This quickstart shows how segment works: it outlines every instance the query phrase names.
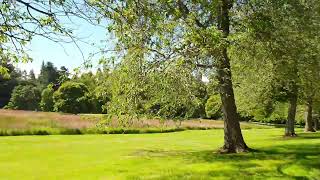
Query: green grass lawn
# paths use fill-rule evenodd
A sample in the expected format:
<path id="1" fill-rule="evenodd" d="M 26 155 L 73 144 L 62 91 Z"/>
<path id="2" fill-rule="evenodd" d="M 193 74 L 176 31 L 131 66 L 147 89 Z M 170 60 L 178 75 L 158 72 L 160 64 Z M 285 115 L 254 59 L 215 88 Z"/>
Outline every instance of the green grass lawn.
<path id="1" fill-rule="evenodd" d="M 320 133 L 305 134 L 298 130 L 299 138 L 282 139 L 283 129 L 249 129 L 243 131 L 246 141 L 250 147 L 255 148 L 255 152 L 245 154 L 227 155 L 216 154 L 215 150 L 223 144 L 223 130 L 187 131 L 163 134 L 84 135 L 69 135 L 0 137 L 0 179 L 7 179 L 89 179 L 196 179 L 276 179 L 320 179 Z"/>

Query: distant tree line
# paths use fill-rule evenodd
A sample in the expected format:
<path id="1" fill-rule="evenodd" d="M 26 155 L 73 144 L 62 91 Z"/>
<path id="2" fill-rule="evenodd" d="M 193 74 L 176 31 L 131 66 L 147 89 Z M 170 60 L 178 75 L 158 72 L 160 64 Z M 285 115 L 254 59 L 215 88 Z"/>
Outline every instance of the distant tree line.
<path id="1" fill-rule="evenodd" d="M 7 79 L 3 78 L 3 82 L 0 84 L 3 89 L 1 97 L 2 101 L 2 107 L 10 109 L 45 111 L 51 111 L 71 113 L 106 113 L 109 111 L 117 111 L 122 110 L 121 114 L 125 114 L 129 111 L 139 111 L 140 114 L 145 114 L 167 118 L 191 118 L 206 117 L 205 108 L 205 104 L 208 97 L 205 83 L 193 76 L 191 72 L 184 72 L 186 77 L 178 76 L 172 79 L 175 70 L 171 68 L 170 72 L 163 73 L 154 73 L 148 78 L 148 82 L 142 81 L 134 86 L 131 86 L 135 79 L 129 79 L 136 77 L 131 76 L 131 72 L 125 71 L 122 65 L 112 71 L 108 68 L 98 69 L 95 73 L 89 72 L 84 72 L 71 75 L 68 70 L 63 66 L 58 70 L 52 62 L 43 63 L 40 70 L 40 74 L 36 77 L 33 71 L 28 72 L 17 70 L 12 65 L 8 66 L 11 68 L 10 73 L 11 77 Z M 159 86 L 158 92 L 151 91 L 151 87 Z M 157 82 L 160 78 L 164 82 L 160 84 Z M 195 94 L 189 94 L 190 90 L 196 92 Z M 126 89 L 127 84 L 132 88 Z M 128 102 L 131 95 L 133 99 Z M 140 105 L 135 105 L 138 101 Z M 7 88 L 7 84 L 11 87 Z"/>
<path id="2" fill-rule="evenodd" d="M 132 113 L 162 118 L 199 118 L 222 119 L 221 102 L 215 83 L 209 78 L 209 82 L 204 82 L 201 77 L 202 73 L 193 71 L 189 68 L 179 66 L 179 64 L 171 65 L 162 71 L 149 73 L 139 77 L 133 74 L 140 74 L 141 68 L 135 69 L 132 63 L 129 70 L 125 67 L 129 64 L 123 64 L 118 66 L 112 70 L 106 67 L 97 69 L 96 73 L 90 72 L 84 72 L 71 75 L 67 68 L 63 66 L 57 69 L 52 62 L 43 62 L 41 66 L 40 73 L 37 78 L 32 69 L 29 73 L 17 69 L 10 65 L 6 65 L 12 77 L 8 78 L 1 76 L 0 88 L 2 89 L 0 98 L 2 107 L 10 109 L 31 110 L 53 112 L 78 113 L 106 113 L 121 115 Z M 268 123 L 285 124 L 287 116 L 287 110 L 289 105 L 286 101 L 287 97 L 284 91 L 280 89 L 276 91 L 274 89 L 270 92 L 266 91 L 255 99 L 249 97 L 253 95 L 243 94 L 241 88 L 237 86 L 236 90 L 239 113 L 242 121 L 254 121 Z M 305 124 L 307 110 L 303 104 L 302 98 L 298 103 L 297 116 L 297 123 L 301 125 Z M 318 119 L 318 114 L 320 110 L 317 106 L 318 102 L 316 98 L 314 102 L 316 105 L 312 113 L 315 123 Z M 245 87 L 250 88 L 249 84 Z"/>

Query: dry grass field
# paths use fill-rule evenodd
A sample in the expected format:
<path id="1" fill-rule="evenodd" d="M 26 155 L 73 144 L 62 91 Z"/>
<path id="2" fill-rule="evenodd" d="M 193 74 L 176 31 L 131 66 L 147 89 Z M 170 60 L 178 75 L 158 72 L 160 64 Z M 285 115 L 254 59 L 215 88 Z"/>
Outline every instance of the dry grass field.
<path id="1" fill-rule="evenodd" d="M 116 131 L 111 133 L 140 133 L 144 129 L 143 133 L 154 132 L 166 132 L 179 131 L 189 129 L 199 129 L 203 130 L 208 129 L 219 129 L 223 128 L 223 121 L 219 120 L 196 119 L 186 120 L 172 120 L 150 119 L 145 118 L 133 119 L 124 123 L 123 121 L 113 117 L 112 120 L 105 120 L 107 119 L 106 115 L 98 114 L 79 114 L 79 115 L 50 112 L 38 112 L 15 110 L 0 110 L 0 127 L 1 135 L 37 135 L 60 134 L 85 134 L 89 133 L 93 134 L 98 133 L 110 133 L 110 128 L 111 129 L 116 129 Z M 242 129 L 257 128 L 269 128 L 264 126 L 243 122 L 241 123 Z M 104 123 L 103 128 L 108 128 L 108 132 L 100 129 L 97 132 L 100 123 Z"/>

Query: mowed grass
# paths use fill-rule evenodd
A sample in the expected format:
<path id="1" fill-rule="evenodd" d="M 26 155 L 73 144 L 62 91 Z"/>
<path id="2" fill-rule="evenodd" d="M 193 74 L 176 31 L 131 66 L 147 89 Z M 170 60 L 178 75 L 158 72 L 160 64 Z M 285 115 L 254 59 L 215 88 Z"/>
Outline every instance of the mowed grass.
<path id="1" fill-rule="evenodd" d="M 254 129 L 242 130 L 249 146 L 255 149 L 255 152 L 229 155 L 215 153 L 216 149 L 223 144 L 223 131 L 219 129 L 202 131 L 195 130 L 162 134 L 130 134 L 108 135 L 78 135 L 27 136 L 20 136 L 0 137 L 0 179 L 105 179 L 109 180 L 120 179 L 196 179 L 276 179 L 320 179 L 320 133 L 305 134 L 298 130 L 299 137 L 286 139 L 282 137 L 283 129 L 275 128 L 271 129 Z"/>

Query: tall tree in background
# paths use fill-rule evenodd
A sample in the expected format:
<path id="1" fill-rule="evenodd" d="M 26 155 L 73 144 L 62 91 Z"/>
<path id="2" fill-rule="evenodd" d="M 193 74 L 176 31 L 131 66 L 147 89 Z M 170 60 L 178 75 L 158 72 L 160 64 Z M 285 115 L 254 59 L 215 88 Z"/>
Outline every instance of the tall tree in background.
<path id="1" fill-rule="evenodd" d="M 254 73 L 260 76 L 255 81 L 262 80 L 272 84 L 271 88 L 276 89 L 271 91 L 274 100 L 285 100 L 289 103 L 287 121 L 285 131 L 285 136 L 296 136 L 294 128 L 299 95 L 302 90 L 301 78 L 303 74 L 308 74 L 306 70 L 312 67 L 303 65 L 312 62 L 310 55 L 316 53 L 315 48 L 309 48 L 316 33 L 315 29 L 319 28 L 319 14 L 318 16 L 319 4 L 317 1 L 285 0 L 257 1 L 248 1 L 246 7 L 238 14 L 237 19 L 243 33 L 238 41 L 243 43 L 238 43 L 239 49 L 233 52 L 233 56 L 240 54 L 247 54 L 240 59 L 250 59 L 251 63 L 243 63 L 239 62 L 239 66 L 246 66 L 252 64 L 259 67 L 259 72 Z M 268 86 L 263 85 L 258 89 L 263 89 Z M 259 85 L 259 83 L 254 83 L 253 87 Z M 273 101 L 264 101 L 268 104 Z"/>
<path id="2" fill-rule="evenodd" d="M 301 83 L 301 95 L 303 103 L 306 105 L 305 120 L 305 131 L 308 132 L 314 132 L 315 128 L 313 119 L 314 109 L 315 109 L 314 105 L 317 105 L 317 98 L 319 95 L 318 90 L 319 92 L 320 86 L 320 75 L 319 71 L 320 67 L 320 63 L 319 59 L 320 57 L 317 50 L 319 45 L 314 41 L 309 41 L 308 47 L 306 50 L 310 51 L 304 56 L 307 60 L 303 62 L 300 75 Z"/>
<path id="3" fill-rule="evenodd" d="M 9 77 L 8 77 L 3 74 L 0 75 L 0 106 L 1 108 L 5 106 L 9 101 L 10 100 L 13 89 L 18 85 L 21 77 L 21 73 L 15 69 L 13 65 L 6 62 L 4 62 L 0 65 L 6 68 L 8 73 Z"/>
<path id="4" fill-rule="evenodd" d="M 316 46 L 314 45 L 317 40 L 316 36 L 319 26 L 319 1 L 307 1 L 296 0 L 292 1 L 284 1 L 278 2 L 280 9 L 271 9 L 273 20 L 278 25 L 272 33 L 273 36 L 271 44 L 271 49 L 277 57 L 281 59 L 276 62 L 276 66 L 279 67 L 277 73 L 284 84 L 284 88 L 286 89 L 289 100 L 288 118 L 285 133 L 286 136 L 295 136 L 295 132 L 294 129 L 297 105 L 298 97 L 301 92 L 308 92 L 309 90 L 305 91 L 307 86 L 313 83 L 311 79 L 306 77 L 310 76 L 310 72 L 315 72 L 311 69 L 317 68 L 316 60 L 313 57 L 318 51 Z M 314 93 L 309 93 L 307 100 L 308 108 L 309 113 L 312 113 L 312 98 L 309 97 Z M 308 119 L 312 118 L 312 114 L 310 114 Z"/>
<path id="5" fill-rule="evenodd" d="M 42 63 L 38 80 L 42 88 L 44 88 L 51 83 L 54 84 L 58 84 L 59 78 L 59 73 L 57 69 L 52 62 L 45 62 L 47 63 L 42 62 Z"/>
<path id="6" fill-rule="evenodd" d="M 29 74 L 29 78 L 31 81 L 35 81 L 36 79 L 35 75 L 33 70 L 30 70 Z"/>

